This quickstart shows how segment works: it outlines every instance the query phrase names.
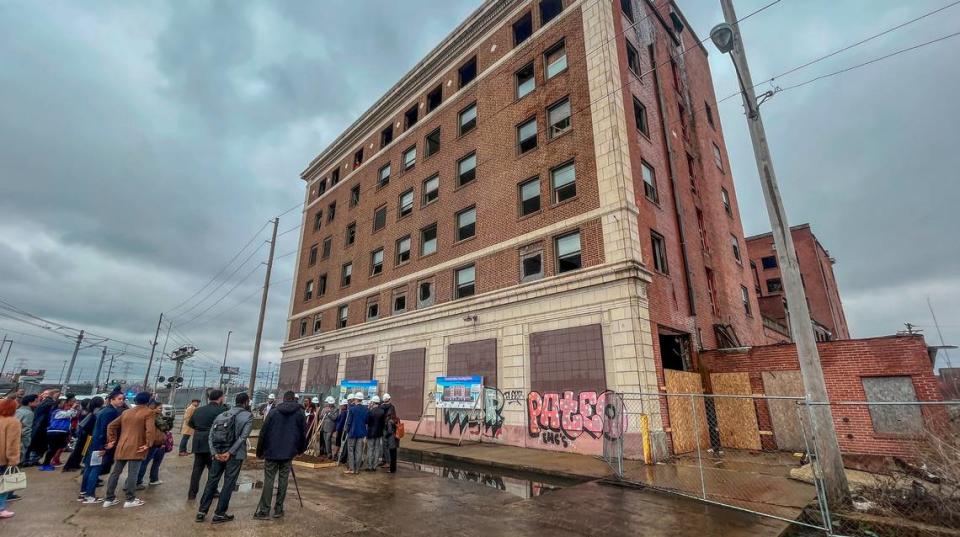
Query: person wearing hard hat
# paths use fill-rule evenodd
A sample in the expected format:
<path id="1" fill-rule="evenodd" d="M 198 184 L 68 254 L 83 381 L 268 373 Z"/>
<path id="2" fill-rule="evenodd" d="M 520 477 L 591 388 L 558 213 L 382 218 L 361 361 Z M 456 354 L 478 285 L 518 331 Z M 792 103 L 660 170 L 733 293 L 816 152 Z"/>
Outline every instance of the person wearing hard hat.
<path id="1" fill-rule="evenodd" d="M 363 444 L 367 436 L 367 420 L 369 413 L 367 406 L 363 402 L 363 395 L 360 391 L 353 395 L 356 404 L 349 408 L 345 425 L 345 429 L 347 437 L 348 469 L 345 474 L 358 474 L 362 466 Z"/>
<path id="2" fill-rule="evenodd" d="M 304 397 L 303 405 L 306 424 L 306 429 L 308 444 L 311 442 L 312 438 L 311 432 L 313 431 L 313 426 L 317 416 L 317 405 L 320 400 L 316 397 L 310 398 Z"/>
<path id="3" fill-rule="evenodd" d="M 345 428 L 346 420 L 349 408 L 353 402 L 352 392 L 347 398 L 340 400 L 339 405 L 338 416 L 335 433 L 336 453 L 335 459 L 339 463 L 346 463 L 346 450 L 342 448 L 344 444 Z"/>
<path id="4" fill-rule="evenodd" d="M 324 406 L 320 415 L 321 422 L 320 429 L 322 435 L 323 447 L 322 445 L 323 454 L 328 458 L 333 458 L 333 436 L 335 433 L 337 421 L 339 417 L 339 409 L 335 406 L 336 400 L 331 396 L 327 396 L 324 401 Z"/>
<path id="5" fill-rule="evenodd" d="M 267 403 L 260 407 L 260 413 L 263 418 L 266 418 L 269 412 L 274 408 L 276 399 L 276 395 L 272 393 L 268 395 Z"/>
<path id="6" fill-rule="evenodd" d="M 382 456 L 383 440 L 385 420 L 385 414 L 380 404 L 381 401 L 378 395 L 373 395 L 370 401 L 370 408 L 367 420 L 367 466 L 366 470 L 371 472 L 376 471 L 377 466 L 380 462 Z"/>
<path id="7" fill-rule="evenodd" d="M 385 417 L 385 421 L 389 421 L 391 415 L 396 416 L 396 408 L 392 402 L 392 398 L 389 393 L 385 393 L 382 397 L 382 401 L 381 408 L 383 409 Z M 388 433 L 385 426 L 384 430 L 383 447 L 382 451 L 383 455 L 380 464 L 381 467 L 390 465 L 390 457 L 389 440 L 393 433 Z"/>

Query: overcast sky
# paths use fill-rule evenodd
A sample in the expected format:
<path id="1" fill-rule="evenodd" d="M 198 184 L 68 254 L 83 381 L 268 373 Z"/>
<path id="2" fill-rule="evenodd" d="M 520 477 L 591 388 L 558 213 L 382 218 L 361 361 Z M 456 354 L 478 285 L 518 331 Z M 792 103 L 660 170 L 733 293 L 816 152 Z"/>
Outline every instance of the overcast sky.
<path id="1" fill-rule="evenodd" d="M 166 349 L 191 341 L 203 350 L 193 363 L 212 372 L 221 358 L 227 330 L 233 330 L 229 364 L 249 368 L 268 233 L 255 234 L 269 218 L 303 201 L 302 168 L 478 5 L 480 0 L 325 0 L 321 2 L 189 1 L 43 2 L 1 0 L 0 11 L 0 298 L 37 315 L 120 341 L 107 343 L 112 351 L 151 340 L 158 316 L 195 294 L 254 236 L 253 242 L 216 282 L 171 314 L 175 326 Z M 808 222 L 833 256 L 847 315 L 855 337 L 892 334 L 908 321 L 922 326 L 930 343 L 938 343 L 926 300 L 931 297 L 948 343 L 960 343 L 960 243 L 952 223 L 960 195 L 959 69 L 960 37 L 781 94 L 762 107 L 791 223 Z M 785 0 L 742 24 L 754 76 L 759 81 L 950 2 L 927 0 Z M 784 87 L 954 32 L 960 21 L 960 5 L 776 82 Z M 768 230 L 749 139 L 737 98 L 719 106 L 747 235 Z M 54 380 L 73 347 L 60 331 L 34 327 L 0 315 L 0 329 L 15 341 L 9 364 L 49 369 Z M 273 274 L 262 361 L 277 363 L 290 297 L 294 255 L 279 258 Z M 701 38 L 722 17 L 715 0 L 680 2 Z M 721 98 L 738 89 L 729 60 L 710 49 L 716 92 Z M 144 349 L 131 347 L 114 369 L 143 377 Z M 74 376 L 93 377 L 100 350 L 82 349 Z M 298 229 L 278 240 L 277 255 L 295 251 Z M 765 4 L 767 0 L 737 0 L 741 16 Z M 300 225 L 299 210 L 281 217 L 280 231 Z"/>

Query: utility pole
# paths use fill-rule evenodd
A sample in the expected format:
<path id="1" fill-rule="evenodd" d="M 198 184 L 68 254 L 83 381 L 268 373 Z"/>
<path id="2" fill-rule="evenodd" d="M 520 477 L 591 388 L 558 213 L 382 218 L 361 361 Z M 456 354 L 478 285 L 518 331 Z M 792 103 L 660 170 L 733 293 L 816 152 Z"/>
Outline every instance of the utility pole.
<path id="1" fill-rule="evenodd" d="M 275 249 L 279 217 L 273 218 L 273 229 L 264 283 L 260 310 L 253 354 L 249 385 L 249 395 L 252 399 L 255 390 L 257 369 L 263 329 L 268 297 L 269 288 Z"/>
<path id="2" fill-rule="evenodd" d="M 720 0 L 726 22 L 711 30 L 711 37 L 722 53 L 730 52 L 742 89 L 742 98 L 747 111 L 748 124 L 781 272 L 788 306 L 791 334 L 796 347 L 807 401 L 815 404 L 809 405 L 813 440 L 824 483 L 826 496 L 830 505 L 840 505 L 847 497 L 849 492 L 812 324 L 787 215 L 783 205 L 747 59 L 732 0 Z"/>
<path id="3" fill-rule="evenodd" d="M 58 383 L 60 383 L 61 384 L 63 389 L 61 391 L 65 391 L 65 387 L 63 387 L 64 374 L 68 361 L 64 360 L 60 375 L 59 375 L 58 379 Z"/>
<path id="4" fill-rule="evenodd" d="M 91 391 L 91 395 L 96 394 L 99 389 L 102 369 L 106 358 L 107 347 L 102 347 L 102 352 L 96 375 L 94 384 Z"/>
<path id="5" fill-rule="evenodd" d="M 0 352 L 3 348 L 3 343 L 8 343 L 7 349 L 3 361 L 1 366 L 0 364 L 0 378 L 3 374 L 9 357 L 10 351 L 14 342 L 11 340 L 6 339 L 6 335 L 4 335 L 3 341 L 0 345 Z"/>
<path id="6" fill-rule="evenodd" d="M 931 301 L 929 295 L 927 298 L 927 302 L 934 324 L 936 330 L 938 334 L 940 342 L 946 361 L 948 368 L 952 368 L 952 365 L 944 338 L 941 331 L 936 315 L 933 310 Z M 1 369 L 0 373 L 2 373 Z"/>
<path id="7" fill-rule="evenodd" d="M 168 327 L 158 363 L 158 369 L 155 378 L 158 379 L 161 374 L 162 370 L 162 366 L 163 358 L 165 354 L 165 350 L 168 342 L 170 331 L 172 327 L 172 322 L 168 320 Z M 157 385 L 159 381 L 155 380 L 153 392 L 156 392 L 158 387 Z"/>
<path id="8" fill-rule="evenodd" d="M 183 364 L 186 360 L 193 356 L 198 348 L 190 346 L 184 346 L 172 352 L 170 359 L 176 363 L 173 379 L 169 381 L 171 387 L 168 398 L 168 404 L 173 405 L 177 389 L 179 387 Z M 192 372 L 191 374 L 191 385 L 192 383 Z"/>
<path id="9" fill-rule="evenodd" d="M 230 337 L 232 333 L 232 330 L 230 330 L 227 335 L 225 348 L 223 362 L 220 372 L 220 378 L 219 385 L 222 389 L 225 387 L 224 382 L 224 372 L 226 367 L 228 350 L 229 349 Z"/>
<path id="10" fill-rule="evenodd" d="M 115 354 L 111 354 L 110 362 L 108 368 L 106 378 L 106 383 L 108 384 L 112 381 L 111 376 L 115 359 L 117 355 Z"/>
<path id="11" fill-rule="evenodd" d="M 84 337 L 84 332 L 85 331 L 81 330 L 77 337 L 75 348 L 71 359 L 69 363 L 69 368 L 67 371 L 66 377 L 62 383 L 62 393 L 66 393 L 74 367 L 79 349 Z"/>
<path id="12" fill-rule="evenodd" d="M 157 342 L 161 325 L 163 318 L 163 313 L 161 313 L 160 316 L 152 343 L 151 348 L 151 352 L 149 357 L 148 364 L 145 374 L 143 384 L 143 389 L 146 390 L 149 386 L 149 378 L 153 360 L 155 349 Z"/>
<path id="13" fill-rule="evenodd" d="M 205 368 L 203 371 L 203 380 L 202 387 L 207 388 L 207 371 Z"/>

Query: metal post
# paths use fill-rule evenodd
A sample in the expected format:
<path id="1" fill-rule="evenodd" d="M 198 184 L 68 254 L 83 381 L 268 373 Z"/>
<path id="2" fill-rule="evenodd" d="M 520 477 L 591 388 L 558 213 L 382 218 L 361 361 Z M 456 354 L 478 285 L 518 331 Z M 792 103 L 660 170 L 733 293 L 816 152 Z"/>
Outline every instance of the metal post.
<path id="1" fill-rule="evenodd" d="M 252 397 L 255 389 L 259 355 L 261 343 L 263 327 L 267 305 L 269 286 L 274 256 L 279 219 L 278 217 L 273 219 L 273 228 L 271 241 L 262 295 L 260 311 L 254 347 L 249 384 L 249 393 Z"/>
<path id="2" fill-rule="evenodd" d="M 698 466 L 701 484 L 702 499 L 707 500 L 707 495 L 705 487 L 705 481 L 703 469 L 702 452 L 700 441 L 700 433 L 698 419 L 698 415 L 694 400 L 694 395 L 690 396 L 693 427 L 693 433 L 696 443 L 697 448 Z"/>
<path id="3" fill-rule="evenodd" d="M 62 380 L 62 385 L 61 392 L 66 393 L 75 364 L 77 355 L 84 336 L 84 332 L 82 329 L 77 337 L 75 348 L 73 352 L 72 357 L 69 363 L 69 368 L 66 374 L 66 378 Z"/>
<path id="4" fill-rule="evenodd" d="M 155 333 L 155 337 L 153 339 L 151 347 L 151 352 L 149 357 L 148 364 L 145 374 L 143 384 L 143 389 L 146 390 L 149 385 L 149 378 L 153 360 L 156 345 L 159 334 L 160 327 L 163 319 L 163 313 L 161 313 L 158 322 Z"/>
<path id="5" fill-rule="evenodd" d="M 207 371 L 205 368 L 203 371 L 203 381 L 202 385 L 205 390 L 208 386 L 207 385 Z"/>
<path id="6" fill-rule="evenodd" d="M 177 388 L 177 383 L 175 380 L 171 382 L 171 387 L 170 392 L 168 398 L 168 404 L 173 406 Z M 176 360 L 176 363 L 174 375 L 174 379 L 179 378 L 182 372 L 183 360 Z"/>
<path id="7" fill-rule="evenodd" d="M 158 368 L 157 373 L 155 377 L 154 386 L 153 392 L 157 392 L 159 380 L 158 379 L 161 374 L 162 370 L 162 364 L 165 353 L 165 350 L 168 342 L 170 331 L 172 328 L 172 322 L 168 320 L 168 328 L 162 348 L 158 364 Z"/>
<path id="8" fill-rule="evenodd" d="M 233 330 L 229 330 L 227 335 L 225 348 L 223 362 L 220 372 L 220 378 L 219 385 L 221 389 L 225 387 L 224 382 L 224 370 L 226 367 L 230 338 Z"/>
<path id="9" fill-rule="evenodd" d="M 8 344 L 6 352 L 3 361 L 2 366 L 0 366 L 0 378 L 3 374 L 9 357 L 10 351 L 14 342 L 11 340 L 7 340 L 5 335 L 3 341 L 3 342 Z M 2 350 L 3 345 L 0 343 L 0 350 Z"/>
<path id="10" fill-rule="evenodd" d="M 748 113 L 748 124 L 781 272 L 787 301 L 792 339 L 795 343 L 806 394 L 813 402 L 827 402 L 828 398 L 811 319 L 788 221 L 782 201 L 752 80 L 732 0 L 720 0 L 726 21 L 732 29 L 734 41 L 731 56 L 741 84 L 743 101 Z M 821 462 L 828 500 L 835 505 L 841 503 L 849 492 L 835 429 L 829 405 L 818 405 L 812 408 L 812 431 Z"/>
<path id="11" fill-rule="evenodd" d="M 91 391 L 91 395 L 96 394 L 99 389 L 102 369 L 106 358 L 107 347 L 102 347 L 102 353 L 100 361 L 98 366 L 94 384 Z"/>
<path id="12" fill-rule="evenodd" d="M 117 355 L 115 354 L 111 354 L 110 362 L 108 368 L 106 378 L 106 384 L 109 384 L 111 382 L 111 378 L 114 362 Z"/>

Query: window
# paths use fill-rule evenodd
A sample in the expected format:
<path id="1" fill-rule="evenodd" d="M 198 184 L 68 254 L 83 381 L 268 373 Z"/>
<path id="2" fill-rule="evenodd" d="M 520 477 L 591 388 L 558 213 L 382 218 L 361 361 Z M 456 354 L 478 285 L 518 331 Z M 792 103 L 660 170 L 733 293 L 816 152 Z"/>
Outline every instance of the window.
<path id="1" fill-rule="evenodd" d="M 428 134 L 425 139 L 425 147 L 424 154 L 426 158 L 436 153 L 440 150 L 441 134 L 440 128 L 437 129 Z"/>
<path id="2" fill-rule="evenodd" d="M 427 205 L 437 200 L 439 196 L 439 175 L 434 175 L 423 182 L 422 195 L 422 204 Z"/>
<path id="3" fill-rule="evenodd" d="M 633 45 L 628 41 L 626 41 L 627 56 L 629 69 L 637 76 L 641 76 L 641 65 L 639 53 Z"/>
<path id="4" fill-rule="evenodd" d="M 431 112 L 440 106 L 442 102 L 442 85 L 439 85 L 427 95 L 427 113 Z"/>
<path id="5" fill-rule="evenodd" d="M 373 276 L 381 274 L 383 270 L 384 252 L 383 248 L 380 248 L 371 253 L 371 275 Z"/>
<path id="6" fill-rule="evenodd" d="M 777 268 L 778 264 L 776 256 L 767 256 L 761 258 L 761 264 L 764 269 L 770 269 Z"/>
<path id="7" fill-rule="evenodd" d="M 633 9 L 632 4 L 632 0 L 621 0 L 620 2 L 622 11 L 626 17 L 632 21 L 634 21 Z"/>
<path id="8" fill-rule="evenodd" d="M 326 179 L 322 179 L 318 184 L 318 190 L 317 194 L 318 196 L 322 194 L 326 191 L 327 187 L 327 181 Z"/>
<path id="9" fill-rule="evenodd" d="M 924 418 L 920 406 L 915 404 L 908 404 L 918 400 L 911 376 L 888 376 L 886 377 L 863 377 L 861 381 L 868 402 L 907 403 L 904 404 L 869 405 L 869 411 L 874 432 L 881 434 L 914 437 L 924 436 L 926 432 Z"/>
<path id="10" fill-rule="evenodd" d="M 709 253 L 710 251 L 707 243 L 706 236 L 705 222 L 703 213 L 701 209 L 697 208 L 696 213 L 697 222 L 699 234 L 703 251 Z"/>
<path id="11" fill-rule="evenodd" d="M 537 125 L 536 118 L 533 118 L 517 127 L 517 133 L 519 152 L 521 154 L 525 153 L 534 149 L 537 147 Z"/>
<path id="12" fill-rule="evenodd" d="M 543 277 L 543 252 L 538 250 L 521 255 L 521 281 L 524 282 L 538 280 Z"/>
<path id="13" fill-rule="evenodd" d="M 331 187 L 337 184 L 340 180 L 340 172 L 339 168 L 337 168 L 332 171 L 330 179 L 330 185 Z"/>
<path id="14" fill-rule="evenodd" d="M 314 319 L 314 324 L 313 331 L 315 334 L 321 332 L 322 318 L 322 314 L 317 313 L 319 314 L 315 314 Z"/>
<path id="15" fill-rule="evenodd" d="M 515 73 L 516 98 L 519 99 L 534 91 L 536 85 L 534 64 L 530 63 Z"/>
<path id="16" fill-rule="evenodd" d="M 581 255 L 580 232 L 574 232 L 555 239 L 556 265 L 558 274 L 563 273 L 581 268 Z"/>
<path id="17" fill-rule="evenodd" d="M 565 41 L 562 40 L 554 45 L 544 53 L 544 60 L 546 67 L 546 77 L 548 80 L 561 73 L 567 69 L 567 57 L 565 49 Z"/>
<path id="18" fill-rule="evenodd" d="M 304 297 L 304 301 L 308 301 L 313 298 L 314 286 L 314 280 L 310 280 L 305 283 Z"/>
<path id="19" fill-rule="evenodd" d="M 343 305 L 338 308 L 338 319 L 337 328 L 343 328 L 347 326 L 348 318 L 348 305 Z"/>
<path id="20" fill-rule="evenodd" d="M 709 295 L 712 313 L 716 316 L 720 314 L 718 302 L 716 294 L 716 286 L 714 273 L 709 267 L 706 271 L 706 275 L 708 291 L 708 295 Z"/>
<path id="21" fill-rule="evenodd" d="M 562 0 L 541 0 L 539 5 L 540 11 L 541 26 L 546 25 L 551 20 L 561 13 L 563 9 L 563 4 Z"/>
<path id="22" fill-rule="evenodd" d="M 403 264 L 409 261 L 411 256 L 411 240 L 409 236 L 399 239 L 396 243 L 396 264 L 399 265 Z"/>
<path id="23" fill-rule="evenodd" d="M 404 115 L 404 120 L 405 130 L 408 130 L 414 126 L 418 122 L 419 118 L 419 103 L 415 103 Z"/>
<path id="24" fill-rule="evenodd" d="M 639 131 L 648 137 L 650 137 L 647 111 L 644 105 L 634 96 L 633 101 L 634 114 L 636 126 Z"/>
<path id="25" fill-rule="evenodd" d="M 350 246 L 354 244 L 356 240 L 356 222 L 352 222 L 346 227 L 345 232 L 345 246 Z"/>
<path id="26" fill-rule="evenodd" d="M 437 251 L 437 224 L 433 224 L 422 229 L 420 235 L 420 255 L 423 256 L 431 254 Z"/>
<path id="27" fill-rule="evenodd" d="M 781 278 L 773 278 L 771 279 L 767 279 L 766 281 L 767 293 L 779 293 L 783 291 L 782 282 Z"/>
<path id="28" fill-rule="evenodd" d="M 346 287 L 350 285 L 352 277 L 352 263 L 347 263 L 342 266 L 341 279 L 341 286 Z"/>
<path id="29" fill-rule="evenodd" d="M 682 86 L 680 72 L 677 63 L 671 58 L 670 63 L 671 71 L 675 88 L 679 92 Z"/>
<path id="30" fill-rule="evenodd" d="M 414 193 L 413 189 L 409 189 L 401 194 L 399 197 L 398 210 L 398 218 L 402 218 L 411 214 L 412 214 L 414 201 Z"/>
<path id="31" fill-rule="evenodd" d="M 654 269 L 659 272 L 665 274 L 669 274 L 665 241 L 663 236 L 655 232 L 651 232 L 651 247 Z"/>
<path id="32" fill-rule="evenodd" d="M 725 188 L 721 187 L 721 196 L 722 202 L 724 209 L 728 216 L 732 216 L 732 211 L 731 204 L 728 192 Z"/>
<path id="33" fill-rule="evenodd" d="M 406 311 L 406 294 L 398 294 L 393 297 L 393 313 L 395 314 L 402 313 Z"/>
<path id="34" fill-rule="evenodd" d="M 521 216 L 525 216 L 539 211 L 541 206 L 541 199 L 540 180 L 536 177 L 519 184 L 520 210 Z"/>
<path id="35" fill-rule="evenodd" d="M 463 110 L 459 114 L 459 135 L 463 135 L 473 130 L 477 124 L 477 106 L 475 102 Z"/>
<path id="36" fill-rule="evenodd" d="M 391 172 L 391 165 L 392 164 L 388 163 L 380 168 L 378 175 L 378 187 L 383 187 L 389 184 Z"/>
<path id="37" fill-rule="evenodd" d="M 316 264 L 318 255 L 318 246 L 316 244 L 311 246 L 309 253 L 308 262 L 308 266 L 312 266 Z"/>
<path id="38" fill-rule="evenodd" d="M 515 47 L 531 37 L 533 30 L 533 21 L 532 12 L 528 11 L 518 21 L 513 24 L 513 29 L 514 45 Z"/>
<path id="39" fill-rule="evenodd" d="M 712 109 L 709 103 L 705 102 L 704 105 L 705 114 L 709 125 L 713 128 L 715 126 L 714 122 L 713 113 Z"/>
<path id="40" fill-rule="evenodd" d="M 327 274 L 323 274 L 318 277 L 317 296 L 319 297 L 325 295 L 327 287 Z"/>
<path id="41" fill-rule="evenodd" d="M 350 196 L 350 206 L 354 207 L 358 205 L 360 201 L 361 191 L 360 185 L 357 184 L 351 187 Z"/>
<path id="42" fill-rule="evenodd" d="M 752 313 L 751 309 L 749 292 L 746 286 L 741 285 L 741 293 L 742 301 L 744 309 L 746 315 L 750 316 Z"/>
<path id="43" fill-rule="evenodd" d="M 404 151 L 403 156 L 403 164 L 404 170 L 409 170 L 414 168 L 416 164 L 416 144 Z"/>
<path id="44" fill-rule="evenodd" d="M 305 337 L 307 333 L 308 324 L 308 320 L 306 318 L 302 318 L 300 322 L 299 335 L 301 337 Z"/>
<path id="45" fill-rule="evenodd" d="M 475 265 L 469 265 L 471 266 L 464 267 L 455 271 L 455 280 L 456 284 L 455 295 L 455 299 L 465 298 L 475 294 Z"/>
<path id="46" fill-rule="evenodd" d="M 364 151 L 362 147 L 355 152 L 353 163 L 353 168 L 355 169 L 359 167 L 362 163 L 364 158 Z"/>
<path id="47" fill-rule="evenodd" d="M 393 140 L 393 124 L 386 126 L 381 132 L 380 139 L 380 148 L 383 148 L 390 144 Z"/>
<path id="48" fill-rule="evenodd" d="M 332 202 L 328 205 L 327 216 L 327 221 L 329 222 L 333 221 L 336 215 L 336 201 Z"/>
<path id="49" fill-rule="evenodd" d="M 386 224 L 387 214 L 387 207 L 388 206 L 384 205 L 376 209 L 374 216 L 373 227 L 374 232 L 384 228 Z"/>
<path id="50" fill-rule="evenodd" d="M 460 67 L 458 71 L 459 87 L 462 88 L 467 85 L 475 79 L 478 71 L 477 64 L 477 58 L 473 57 Z"/>
<path id="51" fill-rule="evenodd" d="M 476 153 L 472 153 L 458 161 L 458 173 L 457 180 L 458 186 L 462 186 L 475 180 L 476 176 Z"/>
<path id="52" fill-rule="evenodd" d="M 733 255 L 735 259 L 738 263 L 742 263 L 739 241 L 735 235 L 731 235 L 731 243 Z"/>
<path id="53" fill-rule="evenodd" d="M 678 104 L 678 114 L 680 122 L 681 133 L 684 139 L 689 139 L 689 135 L 687 117 L 686 110 L 683 104 Z"/>
<path id="54" fill-rule="evenodd" d="M 761 291 L 760 281 L 756 263 L 751 260 L 750 263 L 750 270 L 753 276 L 754 280 L 754 285 L 756 293 L 759 297 L 762 294 Z"/>
<path id="55" fill-rule="evenodd" d="M 366 315 L 367 320 L 376 320 L 379 316 L 379 306 L 378 302 L 369 302 L 367 305 L 367 317 Z"/>
<path id="56" fill-rule="evenodd" d="M 321 229 L 323 216 L 323 210 L 318 210 L 314 216 L 314 231 L 317 231 Z"/>
<path id="57" fill-rule="evenodd" d="M 551 170 L 551 177 L 553 193 L 553 198 L 555 203 L 563 202 L 576 196 L 577 192 L 576 190 L 575 171 L 574 163 L 572 162 Z"/>
<path id="58" fill-rule="evenodd" d="M 476 235 L 476 211 L 475 206 L 457 213 L 456 218 L 456 223 L 457 227 L 456 232 L 456 240 L 461 241 L 472 237 Z"/>
<path id="59" fill-rule="evenodd" d="M 322 253 L 321 258 L 326 259 L 330 257 L 332 248 L 332 237 L 328 237 L 324 239 L 322 247 Z"/>
<path id="60" fill-rule="evenodd" d="M 567 131 L 571 128 L 571 112 L 569 99 L 566 98 L 561 101 L 548 108 L 549 135 L 551 139 L 554 138 Z"/>
<path id="61" fill-rule="evenodd" d="M 652 167 L 643 160 L 641 163 L 642 176 L 644 184 L 644 191 L 646 198 L 655 203 L 659 203 L 658 192 L 656 181 L 655 173 Z"/>
<path id="62" fill-rule="evenodd" d="M 713 150 L 714 161 L 718 169 L 722 172 L 724 171 L 722 154 L 719 146 L 715 143 L 712 144 Z"/>
<path id="63" fill-rule="evenodd" d="M 433 305 L 435 299 L 434 292 L 434 285 L 432 281 L 423 281 L 418 284 L 417 297 L 417 308 L 424 308 Z"/>
<path id="64" fill-rule="evenodd" d="M 690 180 L 692 191 L 696 194 L 698 190 L 696 178 L 695 160 L 693 156 L 688 153 L 686 156 L 687 160 L 688 168 L 688 173 Z"/>

